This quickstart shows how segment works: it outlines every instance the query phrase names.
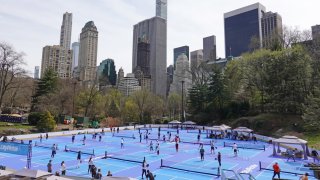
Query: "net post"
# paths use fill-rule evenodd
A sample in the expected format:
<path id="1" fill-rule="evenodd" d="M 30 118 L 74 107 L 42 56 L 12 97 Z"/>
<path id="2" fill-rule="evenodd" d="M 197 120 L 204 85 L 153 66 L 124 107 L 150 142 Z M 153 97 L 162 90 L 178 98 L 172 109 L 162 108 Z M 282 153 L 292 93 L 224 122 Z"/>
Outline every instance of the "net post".
<path id="1" fill-rule="evenodd" d="M 224 147 L 226 147 L 225 142 L 223 142 Z"/>
<path id="2" fill-rule="evenodd" d="M 95 156 L 95 152 L 93 148 L 93 156 Z"/>
<path id="3" fill-rule="evenodd" d="M 161 166 L 159 167 L 163 167 L 163 159 L 161 159 Z"/>
<path id="4" fill-rule="evenodd" d="M 107 151 L 105 151 L 105 159 L 107 159 Z"/>
<path id="5" fill-rule="evenodd" d="M 263 145 L 263 149 L 265 152 L 265 145 Z"/>
<path id="6" fill-rule="evenodd" d="M 260 172 L 262 168 L 261 161 L 259 161 L 259 170 Z"/>
<path id="7" fill-rule="evenodd" d="M 65 145 L 65 150 L 67 153 L 67 145 Z"/>

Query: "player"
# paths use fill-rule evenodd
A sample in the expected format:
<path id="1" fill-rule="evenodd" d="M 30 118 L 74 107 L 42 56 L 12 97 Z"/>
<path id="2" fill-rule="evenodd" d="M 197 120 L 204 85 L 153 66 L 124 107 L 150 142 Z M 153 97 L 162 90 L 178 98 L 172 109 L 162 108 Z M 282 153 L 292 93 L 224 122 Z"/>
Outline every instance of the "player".
<path id="1" fill-rule="evenodd" d="M 78 151 L 77 158 L 77 163 L 78 161 L 77 165 L 77 168 L 80 168 L 81 158 L 81 151 Z"/>
<path id="2" fill-rule="evenodd" d="M 211 140 L 210 143 L 211 150 L 211 154 L 215 154 L 214 149 L 215 151 L 215 146 L 213 145 L 215 145 L 213 140 Z"/>
<path id="3" fill-rule="evenodd" d="M 150 145 L 150 151 L 153 151 L 153 142 L 151 140 Z"/>
<path id="4" fill-rule="evenodd" d="M 72 143 L 74 143 L 75 139 L 75 135 L 72 135 Z"/>
<path id="5" fill-rule="evenodd" d="M 121 149 L 125 148 L 124 147 L 124 140 L 125 139 L 121 138 Z"/>
<path id="6" fill-rule="evenodd" d="M 200 142 L 200 132 L 197 136 L 197 141 Z M 200 131 L 201 131 L 201 130 L 200 129 Z"/>
<path id="7" fill-rule="evenodd" d="M 54 143 L 51 149 L 52 149 L 51 159 L 52 157 L 53 159 L 56 153 L 56 145 Z"/>
<path id="8" fill-rule="evenodd" d="M 237 157 L 238 152 L 238 148 L 236 143 L 234 143 L 232 148 L 234 152 L 234 156 Z"/>
<path id="9" fill-rule="evenodd" d="M 205 149 L 204 151 L 203 144 L 200 149 L 200 155 L 201 161 L 204 161 L 204 155 Z"/>

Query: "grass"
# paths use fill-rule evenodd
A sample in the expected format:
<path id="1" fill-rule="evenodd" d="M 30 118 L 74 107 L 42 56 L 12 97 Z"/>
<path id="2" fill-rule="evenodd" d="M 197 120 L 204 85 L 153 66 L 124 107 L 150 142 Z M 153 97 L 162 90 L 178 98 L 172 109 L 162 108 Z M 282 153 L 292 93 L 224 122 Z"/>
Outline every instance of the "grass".
<path id="1" fill-rule="evenodd" d="M 314 149 L 320 150 L 320 133 L 316 133 L 318 134 L 304 134 L 305 139 L 309 142 L 308 143 L 309 147 L 316 148 Z"/>
<path id="2" fill-rule="evenodd" d="M 0 122 L 0 134 L 5 134 L 9 135 L 8 133 L 12 134 L 10 133 L 13 132 L 14 129 L 18 130 L 23 130 L 28 131 L 35 128 L 35 126 L 26 125 L 19 123 L 14 123 Z"/>

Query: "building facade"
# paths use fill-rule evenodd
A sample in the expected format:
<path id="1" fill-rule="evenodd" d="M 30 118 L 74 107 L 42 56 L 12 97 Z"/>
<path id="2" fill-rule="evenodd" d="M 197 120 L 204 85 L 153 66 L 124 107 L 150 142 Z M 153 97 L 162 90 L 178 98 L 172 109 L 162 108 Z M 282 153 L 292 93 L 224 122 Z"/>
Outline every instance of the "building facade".
<path id="1" fill-rule="evenodd" d="M 43 49 L 42 55 L 41 72 L 41 76 L 42 78 L 46 70 L 50 68 L 57 73 L 58 77 L 63 78 L 71 78 L 72 76 L 72 50 L 68 50 L 63 47 L 59 45 L 55 45 L 51 46 L 45 46 Z"/>
<path id="2" fill-rule="evenodd" d="M 135 74 L 129 73 L 128 72 L 127 76 L 121 79 L 118 86 L 118 90 L 124 95 L 126 96 L 130 96 L 133 92 L 140 90 L 141 90 L 141 86 L 139 86 L 138 78 L 137 80 L 134 75 Z"/>
<path id="3" fill-rule="evenodd" d="M 73 56 L 72 65 L 72 71 L 73 71 L 76 69 L 74 68 L 78 66 L 79 58 L 79 49 L 80 43 L 78 42 L 73 42 L 72 45 Z"/>
<path id="4" fill-rule="evenodd" d="M 203 58 L 205 61 L 216 60 L 216 38 L 213 34 L 212 36 L 210 36 L 203 38 Z"/>
<path id="5" fill-rule="evenodd" d="M 174 69 L 176 68 L 175 66 L 177 59 L 179 55 L 184 54 L 187 56 L 187 57 L 189 61 L 189 46 L 181 46 L 183 47 L 174 48 L 173 52 L 174 54 L 173 65 L 174 63 Z"/>
<path id="6" fill-rule="evenodd" d="M 100 84 L 102 80 L 106 82 L 102 82 L 102 84 L 115 86 L 116 85 L 117 77 L 115 64 L 113 59 L 106 59 L 102 61 L 98 67 L 97 74 L 97 75 L 99 79 Z M 105 79 L 106 78 L 108 79 Z"/>
<path id="7" fill-rule="evenodd" d="M 117 88 L 119 84 L 119 82 L 122 81 L 120 80 L 124 78 L 124 72 L 122 67 L 121 67 L 118 72 L 117 83 L 116 81 L 117 84 Z"/>
<path id="8" fill-rule="evenodd" d="M 63 19 L 61 27 L 60 38 L 60 46 L 61 46 L 68 50 L 70 49 L 71 40 L 72 24 L 72 13 L 69 13 L 67 12 L 63 14 Z"/>
<path id="9" fill-rule="evenodd" d="M 151 91 L 156 94 L 165 97 L 166 93 L 166 86 L 167 78 L 166 73 L 167 41 L 167 24 L 166 20 L 160 17 L 154 17 L 143 21 L 135 25 L 134 24 L 133 36 L 133 40 L 132 73 L 138 65 L 138 48 L 139 38 L 146 38 L 150 45 L 150 65 L 151 87 Z"/>
<path id="10" fill-rule="evenodd" d="M 163 19 L 167 19 L 167 0 L 156 0 L 156 16 L 163 18 Z"/>
<path id="11" fill-rule="evenodd" d="M 98 32 L 96 27 L 93 21 L 88 21 L 82 29 L 80 36 L 79 61 L 78 68 L 80 73 L 79 74 L 80 81 L 87 81 L 91 82 L 96 81 L 96 73 L 97 59 L 98 39 Z"/>
<path id="12" fill-rule="evenodd" d="M 263 14 L 261 21 L 262 40 L 262 45 L 263 47 L 267 47 L 271 46 L 274 41 L 277 40 L 282 37 L 282 18 L 278 13 L 268 12 Z"/>
<path id="13" fill-rule="evenodd" d="M 312 31 L 312 39 L 314 40 L 320 37 L 320 25 L 316 25 L 311 27 Z"/>
<path id="14" fill-rule="evenodd" d="M 183 87 L 183 91 L 186 92 L 187 92 L 187 90 L 191 88 L 192 85 L 191 80 L 191 76 L 189 64 L 189 61 L 186 55 L 182 54 L 178 57 L 176 64 L 176 70 L 174 70 L 173 82 L 172 83 L 170 86 L 170 93 L 176 93 L 181 95 L 182 93 L 182 80 L 184 85 Z"/>
<path id="15" fill-rule="evenodd" d="M 142 71 L 142 73 L 146 76 L 150 76 L 150 44 L 146 38 L 147 37 L 143 37 L 138 39 L 137 59 L 137 65 L 135 71 L 138 69 Z"/>
<path id="16" fill-rule="evenodd" d="M 39 66 L 35 66 L 34 73 L 34 79 L 40 79 L 40 67 Z"/>
<path id="17" fill-rule="evenodd" d="M 171 85 L 173 81 L 173 77 L 174 69 L 173 65 L 169 65 L 167 68 L 167 97 L 169 94 L 170 88 L 170 84 Z"/>
<path id="18" fill-rule="evenodd" d="M 201 48 L 200 50 L 192 51 L 190 54 L 191 57 L 190 62 L 190 69 L 193 70 L 191 69 L 196 68 L 204 61 L 203 56 L 204 56 L 203 51 Z"/>
<path id="19" fill-rule="evenodd" d="M 243 53 L 247 52 L 250 50 L 249 46 L 253 37 L 256 37 L 259 41 L 260 48 L 262 45 L 262 36 L 261 23 L 261 19 L 265 11 L 265 7 L 259 3 L 256 3 L 230 12 L 224 14 L 224 20 L 225 42 L 225 57 L 232 56 L 236 57 L 239 56 Z"/>

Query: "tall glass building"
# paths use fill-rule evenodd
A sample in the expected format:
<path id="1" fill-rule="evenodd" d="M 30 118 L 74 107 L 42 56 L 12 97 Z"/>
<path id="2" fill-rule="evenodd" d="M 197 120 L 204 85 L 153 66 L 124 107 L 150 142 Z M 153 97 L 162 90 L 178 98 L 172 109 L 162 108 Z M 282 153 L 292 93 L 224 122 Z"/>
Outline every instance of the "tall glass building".
<path id="1" fill-rule="evenodd" d="M 236 57 L 241 55 L 241 54 L 250 50 L 249 47 L 252 37 L 256 37 L 259 39 L 260 47 L 262 46 L 261 18 L 266 10 L 264 6 L 259 3 L 253 4 L 224 14 L 224 19 L 225 41 L 225 57 L 232 56 Z"/>

